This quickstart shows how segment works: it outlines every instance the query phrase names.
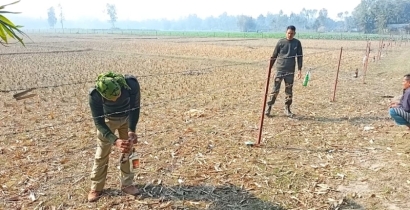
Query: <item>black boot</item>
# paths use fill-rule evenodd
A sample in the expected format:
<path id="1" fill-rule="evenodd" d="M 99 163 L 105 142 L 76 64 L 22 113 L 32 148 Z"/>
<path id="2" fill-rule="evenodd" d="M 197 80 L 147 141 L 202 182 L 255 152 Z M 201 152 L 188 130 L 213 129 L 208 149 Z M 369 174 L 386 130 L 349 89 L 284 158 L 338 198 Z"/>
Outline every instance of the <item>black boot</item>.
<path id="1" fill-rule="evenodd" d="M 292 113 L 290 109 L 290 105 L 285 105 L 285 112 L 284 110 L 286 116 L 287 115 L 289 117 L 293 117 L 294 114 Z"/>
<path id="2" fill-rule="evenodd" d="M 270 115 L 271 110 L 272 106 L 268 106 L 268 107 L 265 111 L 265 115 L 268 116 Z"/>

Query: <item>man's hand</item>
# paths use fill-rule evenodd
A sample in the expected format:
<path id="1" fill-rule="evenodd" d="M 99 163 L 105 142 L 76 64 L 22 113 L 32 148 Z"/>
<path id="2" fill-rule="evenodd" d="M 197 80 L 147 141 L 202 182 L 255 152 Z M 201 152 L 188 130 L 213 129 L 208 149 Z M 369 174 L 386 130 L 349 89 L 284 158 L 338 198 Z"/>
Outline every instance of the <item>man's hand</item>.
<path id="1" fill-rule="evenodd" d="M 302 74 L 301 70 L 298 70 L 297 78 L 300 79 L 302 78 Z"/>
<path id="2" fill-rule="evenodd" d="M 393 102 L 391 103 L 390 104 L 390 108 L 395 108 L 399 107 L 399 104 L 397 102 Z"/>
<path id="3" fill-rule="evenodd" d="M 129 153 L 129 152 L 131 148 L 131 144 L 130 146 L 131 141 L 130 140 L 118 139 L 115 141 L 115 145 L 121 152 L 122 153 Z"/>
<path id="4" fill-rule="evenodd" d="M 136 144 L 138 140 L 138 138 L 136 134 L 134 133 L 136 132 L 130 132 L 132 131 L 128 132 L 129 141 L 130 140 L 134 143 L 132 144 Z"/>

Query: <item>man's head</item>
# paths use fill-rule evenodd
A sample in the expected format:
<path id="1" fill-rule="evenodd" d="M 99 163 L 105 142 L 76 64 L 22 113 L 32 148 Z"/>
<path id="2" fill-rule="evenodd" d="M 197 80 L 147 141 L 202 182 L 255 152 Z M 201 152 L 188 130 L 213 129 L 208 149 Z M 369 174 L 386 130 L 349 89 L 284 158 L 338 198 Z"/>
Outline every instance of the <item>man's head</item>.
<path id="1" fill-rule="evenodd" d="M 404 75 L 402 83 L 403 87 L 404 90 L 409 88 L 410 86 L 410 74 L 405 74 L 407 75 Z"/>
<path id="2" fill-rule="evenodd" d="M 129 89 L 129 87 L 126 83 L 124 76 L 120 74 L 116 74 L 112 72 L 107 72 L 109 73 L 100 74 L 97 79 L 96 84 L 96 90 L 106 99 L 112 101 L 116 101 L 121 95 L 121 88 L 124 87 L 128 89 Z"/>
<path id="3" fill-rule="evenodd" d="M 288 25 L 286 32 L 286 36 L 287 40 L 292 40 L 294 37 L 296 33 L 296 29 L 295 26 L 291 25 L 289 27 Z"/>
<path id="4" fill-rule="evenodd" d="M 106 99 L 112 101 L 116 101 L 120 95 L 121 93 L 121 87 L 114 79 L 114 78 L 107 77 L 103 77 L 96 81 L 96 88 L 99 93 Z"/>

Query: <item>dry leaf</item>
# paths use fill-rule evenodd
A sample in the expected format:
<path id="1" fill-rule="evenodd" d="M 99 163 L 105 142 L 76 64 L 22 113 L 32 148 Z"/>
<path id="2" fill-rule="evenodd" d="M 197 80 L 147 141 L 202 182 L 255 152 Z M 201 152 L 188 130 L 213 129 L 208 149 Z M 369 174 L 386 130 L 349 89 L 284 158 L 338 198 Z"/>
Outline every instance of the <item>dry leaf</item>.
<path id="1" fill-rule="evenodd" d="M 197 118 L 202 117 L 204 116 L 204 112 L 205 111 L 196 109 L 192 109 L 184 113 L 185 116 L 190 118 L 195 117 Z"/>
<path id="2" fill-rule="evenodd" d="M 256 182 L 253 183 L 258 187 L 261 188 L 262 186 Z"/>
<path id="3" fill-rule="evenodd" d="M 13 196 L 15 197 L 11 197 L 6 200 L 10 201 L 19 201 L 20 199 L 20 197 L 18 196 Z"/>
<path id="4" fill-rule="evenodd" d="M 172 202 L 168 201 L 170 202 L 164 203 L 166 204 L 162 204 L 158 207 L 161 209 L 167 208 L 167 207 L 171 206 Z"/>
<path id="5" fill-rule="evenodd" d="M 30 198 L 32 202 L 33 200 L 33 202 L 37 200 L 37 199 L 34 193 L 32 192 L 30 192 L 29 198 Z"/>
<path id="6" fill-rule="evenodd" d="M 327 191 L 331 189 L 330 188 L 327 184 L 317 184 L 318 188 L 316 191 L 317 194 L 325 194 L 329 192 Z"/>

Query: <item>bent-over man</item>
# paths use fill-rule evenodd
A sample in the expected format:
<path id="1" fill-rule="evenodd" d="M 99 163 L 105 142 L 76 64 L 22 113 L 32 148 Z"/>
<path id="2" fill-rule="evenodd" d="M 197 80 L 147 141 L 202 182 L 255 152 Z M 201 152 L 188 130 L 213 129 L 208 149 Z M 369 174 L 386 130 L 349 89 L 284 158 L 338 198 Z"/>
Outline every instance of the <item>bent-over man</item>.
<path id="1" fill-rule="evenodd" d="M 96 202 L 100 197 L 106 181 L 109 157 L 113 144 L 124 154 L 128 154 L 133 146 L 137 141 L 136 128 L 139 120 L 140 108 L 140 88 L 138 80 L 135 76 L 118 74 L 111 72 L 98 75 L 95 87 L 90 90 L 89 95 L 89 103 L 92 115 L 97 131 L 97 147 L 94 160 L 94 163 L 91 174 L 91 190 L 88 195 L 88 202 Z M 134 175 L 131 171 L 129 161 L 120 163 L 120 176 L 121 188 L 124 193 L 134 195 L 139 194 L 139 190 L 133 185 L 133 181 Z M 114 135 L 117 129 L 119 136 Z"/>

